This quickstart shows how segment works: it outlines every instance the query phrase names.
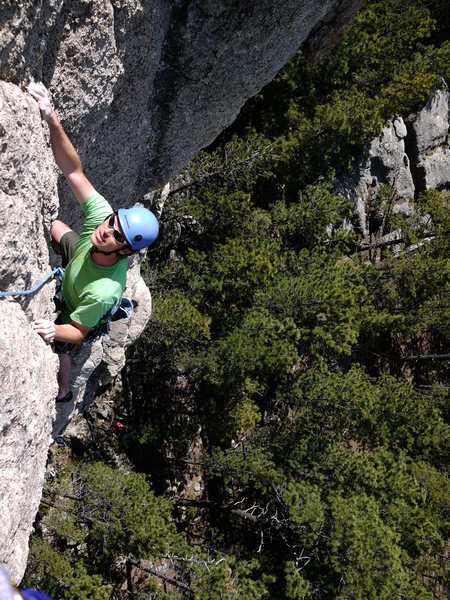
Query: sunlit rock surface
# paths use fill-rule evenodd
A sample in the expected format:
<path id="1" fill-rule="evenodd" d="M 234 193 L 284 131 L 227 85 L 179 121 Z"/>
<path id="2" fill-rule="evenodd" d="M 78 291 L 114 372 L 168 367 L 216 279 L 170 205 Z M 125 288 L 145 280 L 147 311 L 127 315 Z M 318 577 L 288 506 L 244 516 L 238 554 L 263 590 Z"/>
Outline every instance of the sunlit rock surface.
<path id="1" fill-rule="evenodd" d="M 419 193 L 429 189 L 450 189 L 450 162 L 449 139 L 450 132 L 449 113 L 449 91 L 445 82 L 441 79 L 436 85 L 430 97 L 421 110 L 411 115 L 405 120 L 400 117 L 393 117 L 387 125 L 377 137 L 367 143 L 365 151 L 352 173 L 336 180 L 334 185 L 335 193 L 353 200 L 355 211 L 355 225 L 362 235 L 368 235 L 370 228 L 370 215 L 373 208 L 373 202 L 381 185 L 395 186 L 396 196 L 392 207 L 394 211 L 411 211 L 411 202 Z"/>

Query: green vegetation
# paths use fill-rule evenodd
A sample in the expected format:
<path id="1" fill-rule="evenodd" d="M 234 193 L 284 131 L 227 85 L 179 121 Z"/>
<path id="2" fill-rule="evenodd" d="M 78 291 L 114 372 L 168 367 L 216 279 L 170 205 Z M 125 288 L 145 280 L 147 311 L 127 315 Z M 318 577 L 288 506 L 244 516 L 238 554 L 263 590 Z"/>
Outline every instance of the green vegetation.
<path id="1" fill-rule="evenodd" d="M 166 227 L 178 222 L 183 233 L 179 241 L 152 253 L 146 267 L 154 304 L 152 321 L 130 354 L 124 380 L 131 422 L 122 437 L 122 448 L 137 468 L 151 476 L 156 493 L 143 475 L 99 464 L 75 463 L 50 484 L 38 523 L 45 535 L 33 543 L 28 581 L 62 599 L 110 597 L 223 599 L 443 599 L 449 597 L 450 479 L 449 359 L 417 360 L 417 355 L 446 355 L 450 333 L 450 215 L 448 194 L 432 190 L 414 200 L 415 214 L 404 216 L 389 211 L 396 189 L 382 188 L 373 202 L 377 235 L 401 228 L 400 252 L 394 254 L 388 246 L 362 252 L 361 240 L 351 226 L 352 205 L 332 193 L 331 179 L 351 166 L 368 138 L 377 133 L 390 115 L 409 113 L 426 98 L 439 75 L 450 80 L 449 7 L 447 2 L 376 0 L 362 10 L 338 47 L 318 64 L 309 63 L 299 52 L 271 84 L 246 106 L 235 124 L 190 164 L 184 178 L 189 184 L 171 197 L 165 214 Z M 163 497 L 168 482 L 186 482 L 193 472 L 202 479 L 203 495 L 174 488 L 169 501 Z M 148 565 L 132 582 L 125 596 L 126 565 Z M 202 453 L 192 461 L 192 440 L 201 440 Z"/>

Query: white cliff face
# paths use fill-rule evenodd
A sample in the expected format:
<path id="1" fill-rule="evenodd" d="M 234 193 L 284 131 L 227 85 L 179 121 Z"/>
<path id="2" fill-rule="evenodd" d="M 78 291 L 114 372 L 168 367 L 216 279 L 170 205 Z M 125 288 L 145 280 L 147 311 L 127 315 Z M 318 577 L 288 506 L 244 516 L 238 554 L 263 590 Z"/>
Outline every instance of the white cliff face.
<path id="1" fill-rule="evenodd" d="M 31 288 L 49 272 L 49 246 L 46 240 L 52 220 L 56 218 L 58 206 L 57 185 L 57 176 L 51 151 L 47 148 L 46 131 L 42 126 L 40 117 L 33 99 L 14 85 L 0 81 L 0 143 L 1 151 L 0 186 L 0 227 L 2 233 L 0 237 L 1 260 L 0 265 L 0 291 Z M 51 285 L 44 288 L 38 296 L 20 299 L 21 305 L 30 317 L 47 316 L 51 315 L 50 302 L 53 295 L 53 289 Z"/>
<path id="2" fill-rule="evenodd" d="M 0 511 L 1 517 L 0 561 L 9 568 L 14 576 L 20 576 L 26 563 L 28 539 L 40 499 L 44 477 L 46 459 L 55 407 L 57 360 L 50 347 L 32 330 L 31 323 L 37 317 L 52 318 L 54 285 L 51 281 L 33 296 L 0 298 Z M 11 84 L 0 82 L 0 143 L 2 154 L 0 173 L 0 214 L 1 224 L 0 247 L 0 291 L 30 289 L 51 271 L 48 248 L 46 240 L 51 219 L 55 217 L 57 208 L 56 175 L 51 154 L 47 146 L 40 118 L 32 99 Z"/>
<path id="3" fill-rule="evenodd" d="M 443 80 L 436 89 L 422 110 L 412 124 L 411 139 L 410 144 L 412 151 L 416 151 L 417 159 L 415 165 L 415 178 L 418 187 L 426 189 L 438 188 L 439 189 L 448 187 L 450 178 L 450 161 L 449 138 L 450 125 L 449 118 L 449 89 Z"/>
<path id="4" fill-rule="evenodd" d="M 352 200 L 355 208 L 356 226 L 363 235 L 367 235 L 369 226 L 367 217 L 370 201 L 372 197 L 380 185 L 395 185 L 401 198 L 411 200 L 414 196 L 414 185 L 410 167 L 410 160 L 405 150 L 405 141 L 407 130 L 402 117 L 395 117 L 390 121 L 377 138 L 373 139 L 367 146 L 365 154 L 360 160 L 356 168 L 349 176 L 341 178 L 335 182 L 335 192 Z"/>
<path id="5" fill-rule="evenodd" d="M 15 577 L 19 577 L 26 563 L 28 551 L 28 540 L 40 501 L 45 472 L 45 467 L 53 416 L 55 409 L 53 400 L 57 392 L 56 379 L 56 357 L 37 335 L 31 333 L 28 319 L 16 301 L 0 300 L 0 378 L 1 382 L 0 413 L 1 446 L 0 457 L 0 512 L 2 516 L 0 542 L 1 563 L 6 566 Z"/>
<path id="6" fill-rule="evenodd" d="M 369 217 L 372 199 L 381 185 L 390 185 L 396 188 L 396 199 L 393 207 L 393 211 L 411 211 L 411 202 L 420 192 L 430 189 L 450 189 L 450 162 L 449 139 L 450 132 L 449 111 L 449 94 L 447 86 L 442 79 L 438 84 L 426 104 L 419 112 L 409 116 L 405 121 L 400 117 L 393 117 L 379 135 L 368 143 L 365 152 L 350 175 L 335 180 L 334 189 L 337 194 L 353 200 L 356 220 L 355 226 L 366 236 L 369 232 Z"/>
<path id="7" fill-rule="evenodd" d="M 132 204 L 175 174 L 200 149 L 211 142 L 236 116 L 244 102 L 268 82 L 312 32 L 310 53 L 320 54 L 365 0 L 257 0 L 135 0 L 63 1 L 5 0 L 0 6 L 0 145 L 2 157 L 0 168 L 0 291 L 30 288 L 50 272 L 55 257 L 49 249 L 50 222 L 57 216 L 78 231 L 82 221 L 80 208 L 55 169 L 46 127 L 42 124 L 35 103 L 24 91 L 32 78 L 43 82 L 50 90 L 63 125 L 80 154 L 88 178 L 115 208 Z M 139 336 L 151 313 L 150 294 L 135 268 L 129 278 L 129 294 L 137 304 L 133 320 L 113 324 L 110 335 L 74 353 L 74 402 L 59 408 L 54 423 L 57 361 L 50 348 L 31 329 L 33 318 L 53 318 L 53 281 L 31 297 L 0 299 L 0 329 L 1 419 L 0 464 L 1 510 L 0 561 L 17 581 L 23 576 L 27 555 L 27 542 L 41 494 L 47 451 L 51 432 L 58 434 L 78 408 L 91 401 L 97 386 L 115 376 L 124 364 L 126 346 Z"/>

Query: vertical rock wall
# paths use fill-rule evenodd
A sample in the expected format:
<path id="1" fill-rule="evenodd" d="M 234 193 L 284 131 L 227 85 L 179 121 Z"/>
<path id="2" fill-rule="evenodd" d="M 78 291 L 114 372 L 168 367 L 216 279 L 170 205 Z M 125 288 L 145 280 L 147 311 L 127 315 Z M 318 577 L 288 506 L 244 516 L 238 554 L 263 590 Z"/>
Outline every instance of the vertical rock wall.
<path id="1" fill-rule="evenodd" d="M 54 284 L 52 280 L 37 293 L 30 296 L 0 297 L 0 491 L 1 534 L 0 539 L 0 562 L 10 568 L 15 576 L 20 575 L 26 563 L 28 539 L 40 499 L 44 477 L 46 459 L 55 407 L 57 360 L 52 351 L 32 329 L 31 322 L 36 317 L 52 318 Z M 51 220 L 57 213 L 57 180 L 52 157 L 47 147 L 40 118 L 33 100 L 12 84 L 0 82 L 0 144 L 2 157 L 0 175 L 0 291 L 30 289 L 50 272 L 48 244 L 48 232 Z"/>
<path id="2" fill-rule="evenodd" d="M 81 155 L 88 175 L 99 190 L 115 205 L 131 203 L 154 187 L 167 181 L 201 148 L 210 143 L 235 118 L 245 101 L 267 84 L 313 30 L 323 46 L 363 4 L 365 0 L 258 0 L 101 0 L 94 2 L 83 0 L 44 0 L 38 3 L 33 0 L 4 0 L 0 16 L 0 78 L 24 86 L 31 77 L 41 80 L 50 88 L 63 121 Z M 70 208 L 71 201 L 66 189 L 61 188 L 62 212 L 77 223 L 79 218 Z M 320 37 L 323 27 L 326 34 Z"/>

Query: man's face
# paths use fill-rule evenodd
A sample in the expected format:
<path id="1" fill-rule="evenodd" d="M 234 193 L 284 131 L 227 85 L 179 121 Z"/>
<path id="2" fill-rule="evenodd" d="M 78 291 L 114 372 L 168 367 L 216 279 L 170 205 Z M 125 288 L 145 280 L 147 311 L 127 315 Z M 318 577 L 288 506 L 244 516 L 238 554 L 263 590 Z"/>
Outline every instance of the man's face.
<path id="1" fill-rule="evenodd" d="M 115 212 L 99 225 L 97 227 L 91 235 L 91 241 L 93 245 L 104 252 L 110 252 L 120 250 L 124 250 L 128 248 L 128 246 L 116 213 Z"/>

